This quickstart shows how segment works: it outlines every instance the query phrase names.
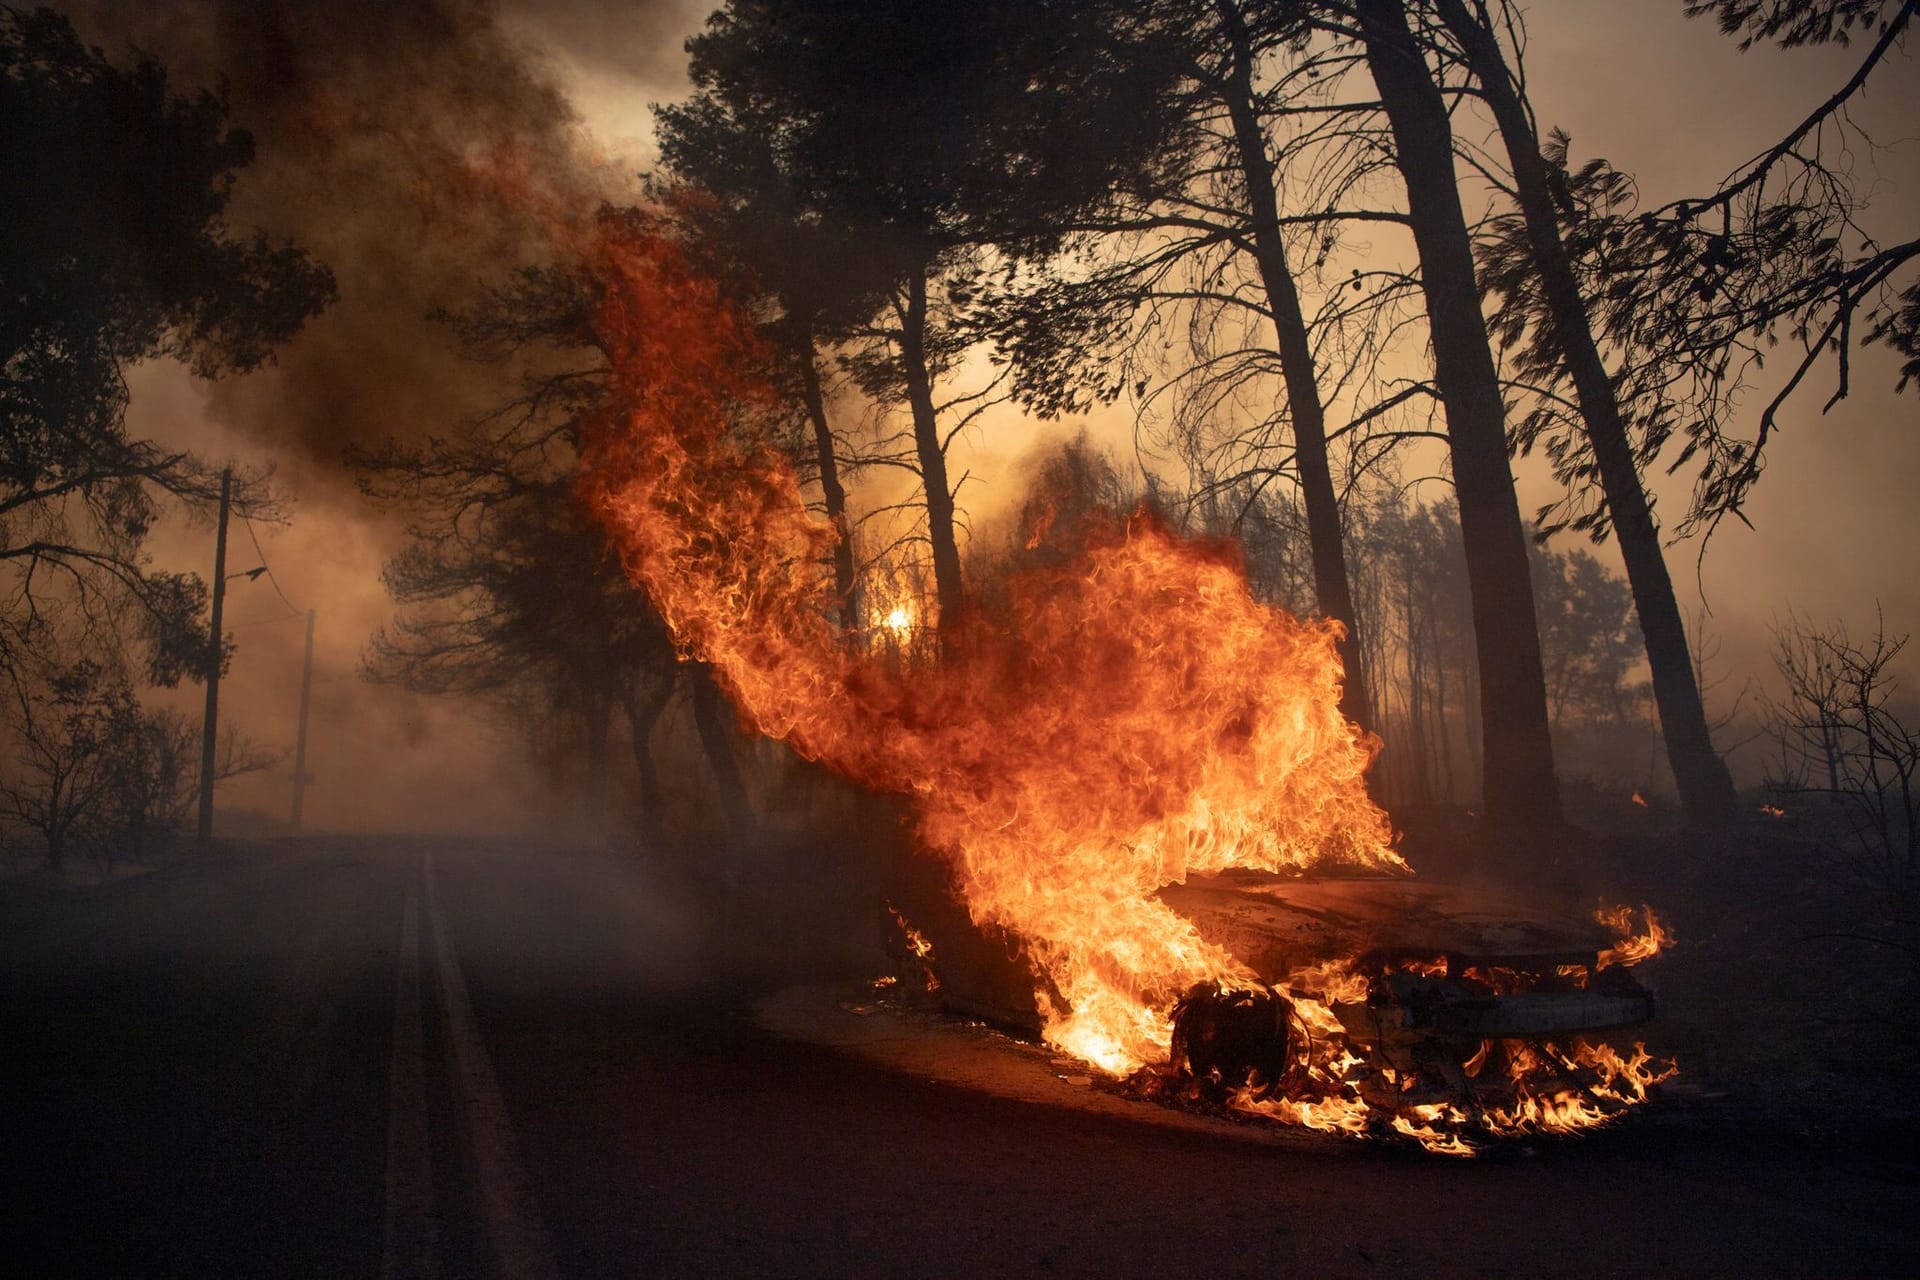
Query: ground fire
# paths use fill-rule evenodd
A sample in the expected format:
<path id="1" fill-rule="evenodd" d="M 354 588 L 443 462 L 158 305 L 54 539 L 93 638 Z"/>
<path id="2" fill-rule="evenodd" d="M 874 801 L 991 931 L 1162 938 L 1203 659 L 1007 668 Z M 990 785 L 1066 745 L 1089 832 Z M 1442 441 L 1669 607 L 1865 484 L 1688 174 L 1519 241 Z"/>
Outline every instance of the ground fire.
<path id="1" fill-rule="evenodd" d="M 1177 537 L 1143 514 L 1098 521 L 1074 561 L 1017 572 L 1003 614 L 905 621 L 939 627 L 941 660 L 914 670 L 874 660 L 834 627 L 821 569 L 836 533 L 808 509 L 791 464 L 756 425 L 771 405 L 750 324 L 664 240 L 628 220 L 604 225 L 598 251 L 607 289 L 598 334 L 613 363 L 613 397 L 587 453 L 584 485 L 631 574 L 650 592 L 684 650 L 711 664 L 746 722 L 859 783 L 908 798 L 919 843 L 943 860 L 973 922 L 1014 937 L 1034 975 L 1034 1007 L 1046 1042 L 1116 1076 L 1162 1068 L 1226 1089 L 1234 1106 L 1305 1126 L 1359 1132 L 1389 1124 L 1437 1150 L 1466 1150 L 1467 1135 L 1591 1126 L 1638 1099 L 1668 1069 L 1639 1050 L 1627 1058 L 1577 1033 L 1644 1019 L 1651 1004 L 1624 971 L 1665 937 L 1650 913 L 1609 950 L 1570 948 L 1545 973 L 1467 948 L 1322 956 L 1279 973 L 1243 952 L 1178 895 L 1212 876 L 1294 877 L 1308 869 L 1374 876 L 1373 884 L 1413 884 L 1363 780 L 1377 747 L 1338 712 L 1341 673 L 1333 623 L 1302 622 L 1252 599 L 1230 547 Z M 1490 1010 L 1519 995 L 1555 1034 L 1515 1039 Z"/>

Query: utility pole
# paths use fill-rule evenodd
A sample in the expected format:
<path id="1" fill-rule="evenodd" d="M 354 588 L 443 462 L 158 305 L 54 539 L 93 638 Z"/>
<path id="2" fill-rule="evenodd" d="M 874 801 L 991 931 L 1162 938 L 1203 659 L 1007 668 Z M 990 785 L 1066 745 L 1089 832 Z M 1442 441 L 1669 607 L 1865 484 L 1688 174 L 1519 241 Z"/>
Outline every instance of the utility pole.
<path id="1" fill-rule="evenodd" d="M 211 841 L 212 832 L 214 777 L 216 758 L 218 687 L 222 655 L 222 621 L 226 576 L 225 570 L 226 542 L 231 490 L 231 466 L 223 470 L 217 527 L 214 572 L 212 582 L 211 610 L 201 766 L 199 781 L 198 842 L 203 848 Z"/>
<path id="2" fill-rule="evenodd" d="M 292 795 L 291 826 L 295 833 L 301 831 L 305 787 L 314 780 L 306 771 L 306 754 L 312 673 L 315 612 L 310 609 L 307 613 L 305 652 L 300 693 Z"/>

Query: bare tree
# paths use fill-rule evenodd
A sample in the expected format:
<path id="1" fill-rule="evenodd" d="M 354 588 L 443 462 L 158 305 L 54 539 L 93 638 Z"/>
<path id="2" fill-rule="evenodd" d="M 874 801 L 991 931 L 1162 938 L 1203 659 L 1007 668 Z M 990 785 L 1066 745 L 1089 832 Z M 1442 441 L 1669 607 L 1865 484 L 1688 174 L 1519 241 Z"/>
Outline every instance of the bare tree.
<path id="1" fill-rule="evenodd" d="M 1910 637 L 1888 635 L 1880 622 L 1869 639 L 1856 642 L 1842 624 L 1822 628 L 1797 615 L 1774 629 L 1774 662 L 1785 684 L 1785 695 L 1768 703 L 1768 725 L 1778 756 L 1767 786 L 1781 794 L 1807 798 L 1825 805 L 1841 826 L 1836 843 L 1860 875 L 1906 904 L 1920 885 L 1920 720 L 1914 707 L 1901 705 L 1897 665 Z"/>
<path id="2" fill-rule="evenodd" d="M 121 673 L 93 660 L 81 659 L 68 663 L 10 663 L 0 673 L 5 686 L 8 735 L 11 739 L 13 767 L 0 776 L 0 817 L 36 833 L 44 845 L 47 867 L 56 874 L 64 873 L 67 856 L 82 825 L 104 809 L 116 781 L 116 745 L 127 737 L 139 710 L 130 684 Z"/>
<path id="3" fill-rule="evenodd" d="M 109 870 L 122 853 L 143 861 L 182 824 L 198 791 L 200 727 L 175 711 L 143 709 L 112 636 L 94 635 L 83 645 L 43 630 L 35 653 L 0 668 L 0 733 L 9 748 L 0 767 L 0 821 L 33 833 L 42 845 L 48 869 L 62 875 L 75 851 L 87 853 Z M 224 779 L 272 766 L 280 754 L 263 750 L 228 725 L 216 756 L 216 778 Z M 91 651 L 103 656 L 64 660 L 44 655 L 67 650 Z"/>
<path id="4" fill-rule="evenodd" d="M 162 708 L 144 713 L 129 730 L 116 755 L 112 793 L 112 824 L 124 838 L 124 851 L 131 862 L 145 862 L 184 825 L 197 799 L 201 736 L 199 725 L 174 708 Z M 222 727 L 216 765 L 231 765 L 241 750 L 231 724 Z M 110 869 L 117 843 L 109 840 L 104 851 Z M 258 766 L 265 768 L 270 758 L 261 752 Z"/>

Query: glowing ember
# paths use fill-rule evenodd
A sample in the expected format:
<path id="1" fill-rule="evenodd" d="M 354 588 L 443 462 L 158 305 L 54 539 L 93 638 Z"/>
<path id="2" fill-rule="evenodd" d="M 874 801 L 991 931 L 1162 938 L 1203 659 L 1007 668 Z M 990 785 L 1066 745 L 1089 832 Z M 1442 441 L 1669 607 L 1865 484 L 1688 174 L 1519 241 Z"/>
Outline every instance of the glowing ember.
<path id="1" fill-rule="evenodd" d="M 924 960 L 931 959 L 933 952 L 932 943 L 918 929 L 914 928 L 906 917 L 889 901 L 888 910 L 904 937 L 911 952 L 917 959 Z"/>
<path id="2" fill-rule="evenodd" d="M 921 931 L 914 927 L 906 917 L 892 902 L 887 902 L 887 909 L 906 944 L 907 950 L 924 978 L 924 990 L 929 993 L 937 991 L 940 986 L 938 977 L 931 966 L 934 952 L 933 944 Z"/>

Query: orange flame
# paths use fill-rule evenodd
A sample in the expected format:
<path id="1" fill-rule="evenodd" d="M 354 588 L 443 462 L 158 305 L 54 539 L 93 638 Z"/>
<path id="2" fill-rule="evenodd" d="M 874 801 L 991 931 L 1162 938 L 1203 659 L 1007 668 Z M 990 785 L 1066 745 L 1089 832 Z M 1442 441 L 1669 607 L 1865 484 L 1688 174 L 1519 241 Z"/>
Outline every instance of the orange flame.
<path id="1" fill-rule="evenodd" d="M 1302 1056 L 1288 1082 L 1256 1081 L 1237 1089 L 1227 1100 L 1231 1108 L 1311 1128 L 1362 1134 L 1382 1124 L 1438 1155 L 1472 1156 L 1479 1138 L 1572 1132 L 1604 1125 L 1647 1098 L 1652 1087 L 1677 1073 L 1673 1062 L 1651 1056 L 1642 1043 L 1626 1056 L 1610 1045 L 1573 1034 L 1557 1041 L 1481 1040 L 1460 1060 L 1458 1100 L 1419 1101 L 1398 1091 L 1404 1083 L 1392 1068 L 1369 1062 L 1352 1052 L 1338 1006 L 1365 1007 L 1376 990 L 1373 978 L 1349 958 L 1297 969 L 1279 988 L 1304 1031 Z M 1602 908 L 1595 916 L 1621 936 L 1590 965 L 1560 966 L 1548 981 L 1579 990 L 1606 966 L 1639 964 L 1673 941 L 1672 933 L 1648 906 L 1640 909 L 1644 924 L 1636 929 L 1632 907 Z M 1464 976 L 1495 992 L 1523 990 L 1538 980 L 1510 969 L 1473 967 Z M 1446 958 L 1413 956 L 1389 964 L 1387 971 L 1437 979 L 1450 974 Z"/>
<path id="2" fill-rule="evenodd" d="M 1674 942 L 1674 935 L 1649 905 L 1640 907 L 1645 925 L 1637 931 L 1633 924 L 1633 909 L 1625 904 L 1597 910 L 1594 919 L 1615 931 L 1619 936 L 1615 944 L 1599 953 L 1598 963 L 1601 968 L 1610 965 L 1632 966 L 1650 958 Z"/>
<path id="3" fill-rule="evenodd" d="M 1021 570 L 1007 586 L 1004 613 L 943 619 L 940 660 L 906 664 L 839 631 L 821 567 L 839 534 L 807 510 L 794 470 L 759 421 L 773 403 L 750 324 L 672 246 L 631 217 L 606 219 L 599 254 L 608 288 L 596 329 L 613 366 L 611 407 L 587 444 L 582 486 L 633 578 L 649 591 L 683 649 L 711 663 L 748 724 L 859 782 L 911 798 L 922 843 L 948 861 L 974 920 L 1017 933 L 1042 978 L 1038 998 L 1049 1042 L 1115 1074 L 1167 1059 L 1175 999 L 1204 982 L 1231 990 L 1256 978 L 1153 895 L 1191 873 L 1234 867 L 1289 869 L 1329 860 L 1370 867 L 1402 867 L 1385 817 L 1363 790 L 1376 745 L 1340 716 L 1335 624 L 1301 622 L 1252 600 L 1230 547 L 1177 538 L 1149 518 L 1096 520 L 1076 561 Z M 1474 1082 L 1458 1102 L 1428 1101 L 1384 1068 L 1366 1084 L 1401 1101 L 1378 1107 L 1361 1094 L 1370 1066 L 1352 1048 L 1337 1008 L 1368 1003 L 1376 977 L 1346 959 L 1297 971 L 1278 987 L 1303 1031 L 1301 1060 L 1284 1088 L 1248 1085 L 1231 1099 L 1238 1109 L 1317 1129 L 1367 1133 L 1384 1120 L 1433 1151 L 1470 1155 L 1468 1134 L 1558 1131 L 1605 1123 L 1674 1071 L 1671 1063 L 1574 1038 L 1556 1044 L 1485 1040 L 1464 1054 L 1459 1073 Z M 1652 911 L 1602 913 L 1623 937 L 1592 966 L 1638 963 L 1672 940 Z M 913 605 L 889 602 L 872 620 L 895 636 L 921 625 Z M 1409 959 L 1406 971 L 1438 979 L 1443 959 Z M 1583 987 L 1587 965 L 1554 979 Z"/>
<path id="4" fill-rule="evenodd" d="M 938 977 L 931 965 L 934 955 L 934 948 L 930 939 L 917 929 L 890 900 L 886 905 L 889 912 L 922 976 L 924 989 L 928 993 L 936 992 L 940 986 Z"/>
<path id="5" fill-rule="evenodd" d="M 930 940 L 909 922 L 894 904 L 890 902 L 887 905 L 889 912 L 904 938 L 911 953 L 916 959 L 927 960 L 933 956 L 933 946 Z"/>
<path id="6" fill-rule="evenodd" d="M 613 366 L 611 409 L 588 445 L 583 485 L 632 576 L 650 592 L 682 648 L 711 663 L 748 723 L 861 783 L 912 797 L 921 841 L 949 861 L 974 919 L 1018 933 L 1047 982 L 1040 997 L 1049 1042 L 1115 1074 L 1168 1056 L 1173 1001 L 1198 981 L 1251 982 L 1251 974 L 1152 894 L 1192 872 L 1238 866 L 1277 869 L 1335 859 L 1371 867 L 1400 866 L 1386 817 L 1367 797 L 1362 779 L 1377 746 L 1341 717 L 1335 623 L 1303 623 L 1253 600 L 1229 547 L 1179 539 L 1144 516 L 1097 526 L 1077 563 L 1016 574 L 1006 617 L 943 619 L 950 641 L 941 664 L 911 676 L 838 643 L 820 568 L 837 533 L 807 510 L 794 469 L 753 420 L 770 402 L 748 322 L 665 241 L 631 221 L 607 221 L 601 255 L 608 287 L 597 330 Z"/>

